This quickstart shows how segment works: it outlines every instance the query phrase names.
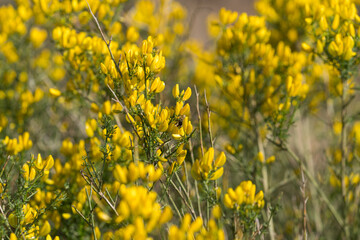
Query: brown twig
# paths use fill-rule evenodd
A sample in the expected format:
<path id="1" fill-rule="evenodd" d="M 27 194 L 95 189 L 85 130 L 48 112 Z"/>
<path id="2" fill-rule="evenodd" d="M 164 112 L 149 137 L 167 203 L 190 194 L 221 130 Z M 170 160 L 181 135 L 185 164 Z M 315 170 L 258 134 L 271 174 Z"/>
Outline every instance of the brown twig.
<path id="1" fill-rule="evenodd" d="M 301 166 L 302 164 L 303 168 L 303 171 L 308 178 L 311 183 L 319 194 L 322 199 L 325 203 L 335 218 L 337 222 L 344 231 L 344 221 L 341 216 L 336 209 L 324 192 L 319 185 L 316 180 L 311 174 L 309 171 L 299 158 L 291 149 L 286 146 L 280 145 L 280 148 L 286 151 L 292 158 L 294 160 Z"/>
<path id="2" fill-rule="evenodd" d="M 91 228 L 92 226 L 92 225 L 80 211 L 81 210 L 79 210 L 73 205 L 72 204 L 72 208 L 74 208 L 74 209 L 83 219 Z"/>
<path id="3" fill-rule="evenodd" d="M 206 91 L 205 89 L 204 91 L 204 95 L 207 112 L 208 120 L 208 129 L 210 140 L 211 147 L 213 147 L 214 143 L 212 136 L 211 125 L 211 113 L 209 104 L 207 100 Z"/>
<path id="4" fill-rule="evenodd" d="M 8 155 L 7 159 L 3 167 L 2 168 L 0 175 L 0 181 L 1 179 L 1 178 L 6 167 L 10 159 L 10 155 Z"/>
<path id="5" fill-rule="evenodd" d="M 302 238 L 303 240 L 307 240 L 307 213 L 306 206 L 308 199 L 308 198 L 306 195 L 306 180 L 304 174 L 303 167 L 301 167 L 301 174 L 302 178 L 300 190 L 302 194 L 303 204 L 303 233 Z"/>
<path id="6" fill-rule="evenodd" d="M 342 213 L 344 222 L 344 226 L 345 236 L 348 239 L 350 235 L 349 230 L 347 218 L 347 212 L 348 208 L 346 198 L 347 194 L 346 179 L 346 161 L 348 157 L 347 147 L 346 120 L 346 114 L 347 116 L 346 109 L 348 105 L 349 105 L 351 101 L 346 102 L 346 96 L 347 86 L 346 81 L 347 79 L 342 76 L 341 78 L 343 87 L 341 97 L 341 140 L 340 144 L 341 150 L 341 172 L 340 170 L 341 178 L 341 186 L 343 205 L 342 209 L 343 209 Z"/>
<path id="7" fill-rule="evenodd" d="M 197 110 L 199 125 L 199 129 L 200 139 L 201 151 L 203 157 L 204 154 L 203 140 L 202 133 L 202 128 L 201 117 L 199 105 L 199 94 L 197 90 L 196 85 L 194 85 L 195 92 L 197 101 L 196 107 L 197 105 Z"/>

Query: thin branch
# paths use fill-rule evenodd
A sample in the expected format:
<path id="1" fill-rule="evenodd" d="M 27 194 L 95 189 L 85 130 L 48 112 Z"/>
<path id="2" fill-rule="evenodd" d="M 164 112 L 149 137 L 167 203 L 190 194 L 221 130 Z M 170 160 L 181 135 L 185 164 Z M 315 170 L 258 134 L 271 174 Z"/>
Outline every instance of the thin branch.
<path id="1" fill-rule="evenodd" d="M 73 205 L 72 206 L 74 209 L 83 219 L 91 228 L 92 226 L 92 225 L 80 211 Z"/>
<path id="2" fill-rule="evenodd" d="M 201 207 L 200 197 L 198 187 L 197 180 L 195 180 L 195 192 L 197 200 L 198 213 L 199 213 L 200 218 L 202 218 L 202 214 Z M 194 161 L 194 156 L 193 151 L 191 139 L 189 139 L 189 147 L 190 153 L 192 164 L 194 164 L 195 160 Z"/>
<path id="3" fill-rule="evenodd" d="M 105 189 L 107 195 L 108 195 L 114 206 L 116 203 L 111 196 L 111 195 L 108 189 L 107 188 L 106 186 Z"/>
<path id="4" fill-rule="evenodd" d="M 187 192 L 180 178 L 177 173 L 176 171 L 175 174 L 175 175 L 184 193 L 185 194 L 188 201 L 190 205 L 192 213 L 193 213 L 195 217 L 196 217 L 196 216 L 192 202 L 189 195 L 189 192 Z"/>
<path id="5" fill-rule="evenodd" d="M 208 129 L 210 140 L 211 147 L 213 148 L 214 142 L 212 137 L 211 124 L 211 113 L 208 101 L 207 102 L 206 90 L 204 90 L 204 96 L 206 105 L 208 120 Z"/>
<path id="6" fill-rule="evenodd" d="M 3 167 L 2 168 L 0 175 L 0 180 L 6 167 L 10 159 L 10 155 L 8 155 L 7 159 Z"/>
<path id="7" fill-rule="evenodd" d="M 97 19 L 93 13 L 90 6 L 88 2 L 86 0 L 90 13 L 92 16 L 97 26 L 97 27 L 101 34 L 102 38 L 106 45 L 110 54 L 112 60 L 116 67 L 117 71 L 121 77 L 122 79 L 123 77 L 122 73 L 119 67 L 119 65 L 116 61 L 110 48 L 110 46 L 112 38 L 111 37 L 109 41 L 107 41 L 103 32 Z"/>
<path id="8" fill-rule="evenodd" d="M 348 208 L 346 198 L 347 194 L 346 179 L 345 180 L 346 175 L 346 171 L 347 165 L 346 163 L 348 155 L 347 146 L 347 140 L 346 127 L 347 129 L 346 120 L 346 115 L 347 117 L 346 109 L 347 107 L 351 102 L 354 98 L 350 98 L 350 100 L 346 101 L 346 90 L 347 92 L 346 85 L 346 80 L 343 76 L 342 79 L 342 85 L 343 87 L 341 97 L 341 132 L 341 140 L 340 144 L 341 150 L 341 183 L 342 197 L 343 203 L 342 210 L 343 208 L 342 215 L 343 213 L 344 226 L 345 236 L 348 240 L 350 234 L 349 231 L 348 223 L 347 218 L 347 212 Z"/>
<path id="9" fill-rule="evenodd" d="M 190 184 L 188 176 L 187 165 L 185 160 L 183 164 L 184 166 L 184 173 L 185 177 L 186 181 L 185 179 L 186 185 L 186 192 L 189 193 L 190 191 Z"/>
<path id="10" fill-rule="evenodd" d="M 171 194 L 170 194 L 168 189 L 166 185 L 165 187 L 165 184 L 160 180 L 161 183 L 165 190 L 167 194 L 167 196 L 175 209 L 176 212 L 180 220 L 181 218 L 182 220 L 182 216 L 172 197 L 171 198 Z"/>
<path id="11" fill-rule="evenodd" d="M 276 184 L 273 184 L 273 186 L 269 187 L 268 191 L 270 195 L 279 188 L 295 180 L 297 178 L 294 176 L 289 176 L 291 177 L 286 177 L 281 181 Z"/>
<path id="12" fill-rule="evenodd" d="M 107 84 L 107 85 L 109 89 L 112 93 L 114 95 L 115 99 L 112 99 L 115 101 L 120 104 L 122 108 L 123 108 L 125 112 L 128 117 L 130 116 L 131 118 L 131 116 L 126 106 L 123 104 L 121 102 L 116 95 L 112 88 Z M 140 138 L 140 137 L 136 129 L 136 128 L 130 120 L 129 118 L 129 120 L 134 131 L 139 138 Z"/>
<path id="13" fill-rule="evenodd" d="M 270 198 L 271 194 L 269 192 L 269 180 L 267 167 L 266 163 L 266 159 L 265 150 L 263 142 L 261 138 L 260 129 L 259 129 L 257 121 L 256 116 L 253 116 L 254 120 L 255 133 L 256 135 L 258 150 L 262 154 L 263 158 L 262 167 L 262 175 L 263 179 L 264 193 L 267 200 L 271 199 Z M 274 240 L 275 238 L 276 233 L 275 232 L 273 218 L 269 217 L 271 216 L 271 205 L 270 201 L 268 201 L 267 205 L 267 209 L 266 213 L 269 220 L 269 228 L 270 240 Z"/>
<path id="14" fill-rule="evenodd" d="M 344 230 L 344 221 L 341 216 L 337 211 L 333 204 L 331 202 L 318 184 L 314 177 L 311 174 L 307 168 L 303 165 L 303 171 L 310 181 L 311 183 L 319 194 L 322 199 L 325 203 L 336 220 L 342 229 Z M 287 151 L 294 160 L 300 165 L 302 165 L 302 162 L 296 154 L 291 150 L 287 147 L 285 147 L 283 146 L 282 148 Z"/>
<path id="15" fill-rule="evenodd" d="M 195 220 L 196 216 L 195 212 L 194 211 L 184 197 L 181 192 L 177 187 L 173 181 L 171 179 L 170 182 L 173 187 L 181 198 L 183 202 L 184 202 L 186 206 L 189 210 L 191 214 L 193 220 Z"/>
<path id="16" fill-rule="evenodd" d="M 9 229 L 12 233 L 13 232 L 10 226 L 8 219 L 5 214 L 1 205 L 0 204 L 0 208 L 1 214 L 2 214 L 4 219 L 6 223 L 6 225 Z"/>
<path id="17" fill-rule="evenodd" d="M 302 178 L 300 190 L 302 194 L 303 202 L 303 234 L 302 238 L 303 240 L 307 240 L 307 213 L 306 206 L 308 199 L 308 198 L 306 195 L 306 180 L 304 174 L 303 167 L 301 167 L 301 174 Z"/>
<path id="18" fill-rule="evenodd" d="M 199 94 L 197 90 L 196 85 L 194 85 L 194 87 L 196 95 L 197 102 L 196 107 L 197 105 L 197 110 L 199 125 L 199 129 L 200 139 L 201 151 L 203 157 L 204 154 L 203 140 L 202 133 L 202 128 L 201 117 L 199 105 Z"/>
<path id="19" fill-rule="evenodd" d="M 92 179 L 83 173 L 83 171 L 80 171 L 81 174 L 84 179 L 91 187 L 100 197 L 100 198 L 105 200 L 106 202 L 115 213 L 118 217 L 119 215 L 115 207 L 109 200 L 102 192 L 101 190 L 94 187 L 93 183 L 94 183 L 93 179 Z"/>
<path id="20" fill-rule="evenodd" d="M 95 209 L 91 207 L 93 206 L 91 204 L 92 192 L 92 185 L 90 188 L 90 195 L 88 192 L 87 188 L 85 188 L 86 196 L 87 194 L 88 201 L 90 212 L 91 223 L 91 227 L 93 232 L 94 238 L 94 240 L 97 240 L 95 228 L 94 215 L 93 210 Z"/>

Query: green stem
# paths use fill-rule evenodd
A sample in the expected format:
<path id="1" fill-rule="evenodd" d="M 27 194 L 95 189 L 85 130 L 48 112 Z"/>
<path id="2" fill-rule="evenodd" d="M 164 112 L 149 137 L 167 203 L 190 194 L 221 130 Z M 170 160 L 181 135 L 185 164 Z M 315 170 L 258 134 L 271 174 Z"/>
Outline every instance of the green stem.
<path id="1" fill-rule="evenodd" d="M 195 192 L 197 200 L 198 213 L 199 213 L 200 218 L 202 218 L 202 214 L 201 207 L 200 197 L 198 187 L 198 183 L 195 179 Z M 191 139 L 189 139 L 189 147 L 191 155 L 191 160 L 193 165 L 195 161 L 194 159 L 194 156 L 193 151 Z"/>
<path id="2" fill-rule="evenodd" d="M 269 224 L 269 229 L 270 239 L 273 240 L 275 239 L 275 232 L 274 227 L 273 218 L 271 218 L 271 210 L 270 212 L 271 206 L 270 199 L 269 184 L 268 173 L 266 163 L 266 157 L 264 148 L 263 143 L 261 139 L 259 128 L 257 127 L 257 123 L 255 119 L 256 134 L 258 147 L 259 152 L 261 152 L 265 161 L 262 164 L 262 175 L 263 179 L 264 193 L 266 197 L 268 203 L 267 204 L 267 208 L 266 212 L 267 214 L 267 218 L 270 219 Z"/>
<path id="3" fill-rule="evenodd" d="M 162 186 L 165 190 L 167 194 L 167 198 L 168 197 L 176 212 L 179 218 L 180 221 L 182 218 L 182 216 L 172 197 L 171 194 L 170 194 L 168 189 L 166 185 L 165 187 L 165 184 L 160 180 Z"/>
<path id="4" fill-rule="evenodd" d="M 5 224 L 11 232 L 13 232 L 10 226 L 10 224 L 7 217 L 6 216 L 2 208 L 2 206 L 0 203 L 0 211 L 3 216 L 4 220 L 6 224 Z"/>
<path id="5" fill-rule="evenodd" d="M 89 194 L 87 189 L 85 188 L 86 193 L 88 200 L 89 207 L 90 211 L 91 223 L 92 232 L 93 230 L 94 239 L 97 240 L 95 228 L 95 224 L 93 211 L 94 209 L 93 210 L 91 205 L 92 191 L 92 187 L 90 187 L 90 194 Z"/>
<path id="6" fill-rule="evenodd" d="M 193 206 L 193 205 L 188 192 L 187 193 L 186 189 L 177 173 L 176 171 L 175 174 L 175 175 L 180 185 L 180 186 L 184 192 L 188 201 L 189 201 L 190 207 L 191 205 L 192 210 L 194 209 Z"/>
<path id="7" fill-rule="evenodd" d="M 196 103 L 198 117 L 199 125 L 200 142 L 201 148 L 201 153 L 203 157 L 204 154 L 203 141 L 202 132 L 202 128 L 201 117 L 199 103 L 199 94 L 197 90 L 196 86 L 194 86 L 195 92 L 196 93 L 197 105 Z"/>
<path id="8" fill-rule="evenodd" d="M 185 160 L 183 164 L 184 164 L 185 179 L 187 180 L 185 180 L 186 184 L 186 189 L 188 194 L 190 191 L 190 185 L 188 176 L 187 165 Z"/>
<path id="9" fill-rule="evenodd" d="M 307 118 L 302 121 L 298 122 L 304 127 L 301 127 L 305 130 L 304 139 L 304 143 L 305 151 L 304 149 L 305 155 L 305 160 L 311 175 L 314 175 L 315 169 L 314 164 L 314 160 L 312 154 L 312 141 L 310 132 L 309 119 Z M 318 197 L 316 196 L 318 195 L 313 185 L 310 185 L 309 188 L 310 192 L 310 196 L 312 196 L 312 202 L 314 214 L 314 219 L 316 232 L 319 234 L 321 233 L 323 229 L 323 225 L 320 212 L 321 209 L 320 206 L 321 205 Z"/>
<path id="10" fill-rule="evenodd" d="M 345 179 L 346 175 L 346 167 L 347 151 L 346 144 L 347 146 L 346 135 L 346 107 L 349 105 L 346 102 L 346 78 L 342 77 L 341 77 L 342 81 L 342 86 L 343 86 L 342 90 L 341 99 L 341 149 L 341 185 L 343 204 L 343 210 L 342 214 L 343 214 L 345 233 L 346 239 L 349 239 L 349 230 L 347 220 L 347 208 L 346 197 L 347 193 L 346 188 L 346 183 Z"/>
<path id="11" fill-rule="evenodd" d="M 209 193 L 208 182 L 206 182 L 208 181 L 204 182 L 204 185 L 206 192 L 206 217 L 208 223 L 210 219 L 210 206 L 209 197 Z"/>
<path id="12" fill-rule="evenodd" d="M 180 191 L 172 180 L 170 180 L 170 184 L 171 183 L 173 187 L 179 195 L 186 206 L 189 210 L 192 216 L 193 220 L 195 220 L 196 216 L 194 209 L 192 208 L 182 194 L 181 191 Z"/>
<path id="13" fill-rule="evenodd" d="M 179 219 L 183 219 L 182 218 L 181 214 L 174 201 L 170 194 L 168 194 L 169 199 L 175 209 L 176 212 L 179 218 Z"/>

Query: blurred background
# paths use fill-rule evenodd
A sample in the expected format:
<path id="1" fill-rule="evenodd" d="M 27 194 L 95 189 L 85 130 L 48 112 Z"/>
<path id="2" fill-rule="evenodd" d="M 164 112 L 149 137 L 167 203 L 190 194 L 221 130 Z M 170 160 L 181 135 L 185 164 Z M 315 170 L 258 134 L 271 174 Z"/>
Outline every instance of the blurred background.
<path id="1" fill-rule="evenodd" d="M 191 18 L 192 25 L 191 26 L 190 37 L 200 40 L 204 41 L 208 38 L 207 27 L 207 18 L 211 15 L 218 15 L 219 10 L 223 7 L 240 13 L 245 12 L 249 14 L 255 14 L 254 4 L 255 0 L 176 0 L 187 8 L 189 20 Z M 12 3 L 12 0 L 0 0 L 0 6 L 7 4 Z"/>
<path id="2" fill-rule="evenodd" d="M 191 18 L 192 23 L 190 35 L 192 37 L 199 40 L 206 40 L 208 35 L 207 32 L 207 19 L 209 15 L 217 15 L 219 11 L 222 7 L 236 11 L 240 13 L 245 12 L 249 14 L 255 14 L 254 4 L 254 0 L 178 0 L 181 4 L 187 8 L 188 12 L 188 17 Z"/>

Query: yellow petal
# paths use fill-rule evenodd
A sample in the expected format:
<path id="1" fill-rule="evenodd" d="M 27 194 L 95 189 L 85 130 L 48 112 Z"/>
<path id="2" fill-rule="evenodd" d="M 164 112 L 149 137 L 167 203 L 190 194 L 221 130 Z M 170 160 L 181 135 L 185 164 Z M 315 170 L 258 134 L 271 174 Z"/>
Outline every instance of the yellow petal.
<path id="1" fill-rule="evenodd" d="M 228 194 L 225 194 L 224 199 L 224 205 L 228 208 L 232 209 L 234 204 L 230 198 Z"/>
<path id="2" fill-rule="evenodd" d="M 14 228 L 17 226 L 18 222 L 18 220 L 14 213 L 11 213 L 8 218 L 9 224 Z"/>
<path id="3" fill-rule="evenodd" d="M 224 171 L 223 167 L 222 167 L 218 169 L 212 174 L 211 178 L 208 179 L 210 180 L 215 180 L 219 178 L 223 175 L 223 171 Z"/>
<path id="4" fill-rule="evenodd" d="M 224 152 L 221 152 L 220 154 L 215 161 L 215 165 L 213 166 L 217 167 L 221 167 L 225 164 L 226 160 L 226 154 L 225 156 Z"/>
<path id="5" fill-rule="evenodd" d="M 54 159 L 53 159 L 52 155 L 49 155 L 46 159 L 45 169 L 48 170 L 49 170 L 53 167 L 54 163 Z"/>
<path id="6" fill-rule="evenodd" d="M 11 233 L 10 236 L 10 240 L 17 240 L 17 238 L 15 234 L 13 233 Z"/>
<path id="7" fill-rule="evenodd" d="M 41 236 L 45 236 L 49 234 L 51 230 L 51 227 L 48 221 L 45 221 L 45 222 L 41 228 L 40 227 L 39 235 Z"/>
<path id="8" fill-rule="evenodd" d="M 50 88 L 49 91 L 50 95 L 55 98 L 60 96 L 61 95 L 61 91 L 59 91 L 59 90 L 54 88 Z"/>
<path id="9" fill-rule="evenodd" d="M 204 155 L 202 162 L 210 169 L 212 169 L 212 164 L 214 157 L 214 150 L 213 148 L 209 148 L 209 149 Z"/>
<path id="10" fill-rule="evenodd" d="M 188 100 L 191 96 L 192 92 L 190 87 L 188 87 L 184 94 L 183 98 L 181 99 L 184 101 Z"/>
<path id="11" fill-rule="evenodd" d="M 159 219 L 159 225 L 161 225 L 171 220 L 173 215 L 171 208 L 168 206 L 166 206 L 163 211 Z"/>
<path id="12" fill-rule="evenodd" d="M 43 161 L 40 153 L 39 153 L 35 162 L 36 169 L 37 167 L 40 171 L 44 166 Z"/>

